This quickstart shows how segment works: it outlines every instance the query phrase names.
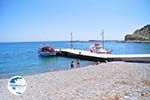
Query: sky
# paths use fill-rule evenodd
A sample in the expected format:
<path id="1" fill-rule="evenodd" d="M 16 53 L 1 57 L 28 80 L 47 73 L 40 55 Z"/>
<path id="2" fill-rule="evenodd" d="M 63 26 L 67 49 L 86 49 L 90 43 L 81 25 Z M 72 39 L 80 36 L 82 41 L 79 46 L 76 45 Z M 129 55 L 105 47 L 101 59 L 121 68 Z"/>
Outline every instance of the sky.
<path id="1" fill-rule="evenodd" d="M 34 41 L 57 41 L 70 40 L 70 33 L 73 32 L 73 40 L 101 40 L 101 32 L 103 28 L 104 34 L 105 40 L 123 40 L 126 34 L 132 34 L 135 30 L 140 28 L 147 24 L 150 24 L 150 0 L 0 0 L 0 42 L 11 42 Z"/>

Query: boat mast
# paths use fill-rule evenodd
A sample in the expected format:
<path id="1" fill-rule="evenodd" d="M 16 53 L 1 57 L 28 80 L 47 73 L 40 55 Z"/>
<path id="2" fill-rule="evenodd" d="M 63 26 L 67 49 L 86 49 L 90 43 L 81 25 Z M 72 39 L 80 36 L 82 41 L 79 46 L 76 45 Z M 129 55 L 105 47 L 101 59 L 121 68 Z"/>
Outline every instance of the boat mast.
<path id="1" fill-rule="evenodd" d="M 102 38 L 102 46 L 104 49 L 104 30 L 102 28 L 102 34 L 101 32 Z"/>
<path id="2" fill-rule="evenodd" d="M 72 31 L 70 35 L 71 35 L 71 50 L 73 48 L 73 44 L 72 39 L 73 41 L 73 36 Z"/>

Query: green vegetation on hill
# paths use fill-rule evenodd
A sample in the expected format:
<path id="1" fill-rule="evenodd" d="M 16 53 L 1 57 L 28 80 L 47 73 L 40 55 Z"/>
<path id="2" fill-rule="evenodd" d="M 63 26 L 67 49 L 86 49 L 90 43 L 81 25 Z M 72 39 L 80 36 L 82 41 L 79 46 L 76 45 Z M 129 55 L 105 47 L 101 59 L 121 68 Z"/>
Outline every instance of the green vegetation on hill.
<path id="1" fill-rule="evenodd" d="M 137 30 L 132 34 L 127 34 L 125 37 L 125 41 L 150 41 L 150 25 L 147 25 L 142 28 Z"/>

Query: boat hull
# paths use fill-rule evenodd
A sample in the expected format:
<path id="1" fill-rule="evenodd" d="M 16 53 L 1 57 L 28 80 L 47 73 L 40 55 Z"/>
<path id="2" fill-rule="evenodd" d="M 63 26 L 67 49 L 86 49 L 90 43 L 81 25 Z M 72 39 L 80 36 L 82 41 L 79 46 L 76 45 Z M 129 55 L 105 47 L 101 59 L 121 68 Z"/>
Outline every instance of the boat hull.
<path id="1" fill-rule="evenodd" d="M 45 57 L 56 56 L 56 52 L 39 52 L 39 56 Z"/>

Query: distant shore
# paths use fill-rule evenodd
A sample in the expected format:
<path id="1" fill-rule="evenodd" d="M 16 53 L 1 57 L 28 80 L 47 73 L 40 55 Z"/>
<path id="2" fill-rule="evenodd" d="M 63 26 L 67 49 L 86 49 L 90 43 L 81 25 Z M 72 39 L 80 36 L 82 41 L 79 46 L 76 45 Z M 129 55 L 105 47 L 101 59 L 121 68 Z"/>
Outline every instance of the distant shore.
<path id="1" fill-rule="evenodd" d="M 0 82 L 0 98 L 3 100 L 80 100 L 121 100 L 119 99 L 128 100 L 135 100 L 148 99 L 150 96 L 150 64 L 148 63 L 137 63 L 117 62 L 110 62 L 106 63 L 102 63 L 98 65 L 91 65 L 87 67 L 77 68 L 72 69 L 70 70 L 51 72 L 27 76 L 23 76 L 27 82 L 27 88 L 25 92 L 25 93 L 20 96 L 16 96 L 11 94 L 8 90 L 7 87 L 7 83 L 8 79 L 1 79 Z"/>
<path id="2" fill-rule="evenodd" d="M 20 41 L 6 42 L 0 42 L 0 43 L 4 44 L 3 43 L 5 44 L 6 43 L 34 43 L 47 42 L 69 42 L 71 41 L 65 40 L 63 41 Z M 104 42 L 122 42 L 135 43 L 133 42 L 138 43 L 150 43 L 150 41 L 146 41 L 136 40 L 125 40 L 127 41 L 123 40 L 104 40 Z M 73 40 L 72 42 L 102 42 L 102 40 Z"/>
<path id="3" fill-rule="evenodd" d="M 132 40 L 128 41 L 130 40 L 124 42 L 131 43 L 150 43 L 150 41 L 140 41 L 136 40 L 130 41 Z"/>

